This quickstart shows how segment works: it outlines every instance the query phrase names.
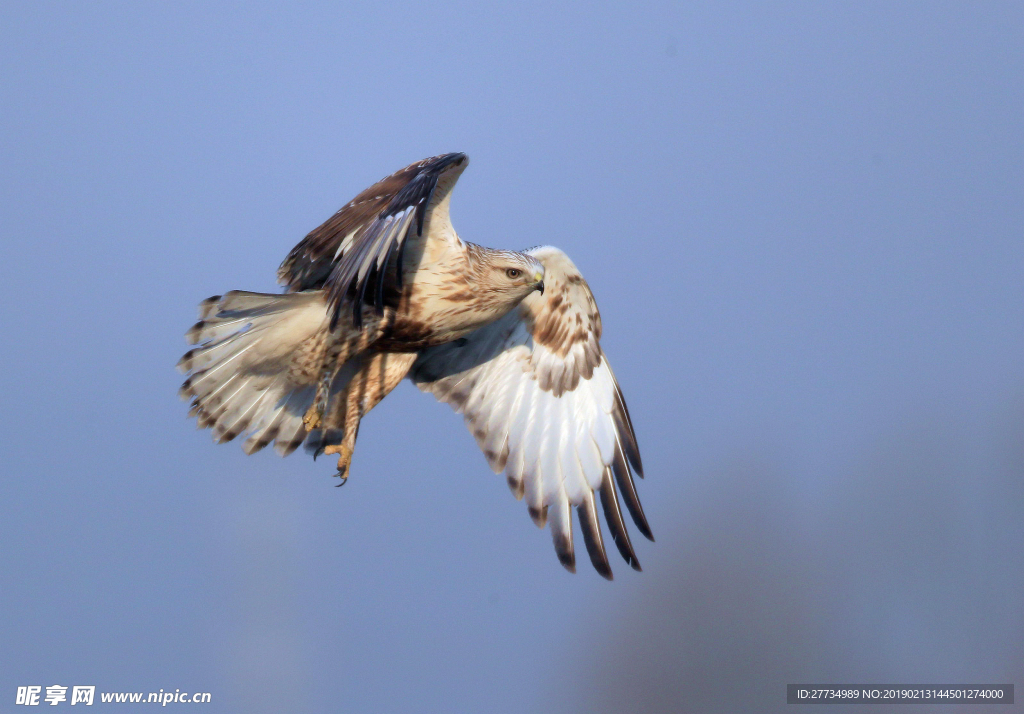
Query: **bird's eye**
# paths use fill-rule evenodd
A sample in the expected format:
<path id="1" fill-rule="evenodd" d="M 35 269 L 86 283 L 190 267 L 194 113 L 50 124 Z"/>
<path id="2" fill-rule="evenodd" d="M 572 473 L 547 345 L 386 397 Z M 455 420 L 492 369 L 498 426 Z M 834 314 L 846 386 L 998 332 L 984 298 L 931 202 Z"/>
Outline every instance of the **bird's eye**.
<path id="1" fill-rule="evenodd" d="M 509 268 L 505 271 L 508 278 L 512 279 L 516 279 L 522 275 L 522 271 L 518 269 L 513 268 Z"/>

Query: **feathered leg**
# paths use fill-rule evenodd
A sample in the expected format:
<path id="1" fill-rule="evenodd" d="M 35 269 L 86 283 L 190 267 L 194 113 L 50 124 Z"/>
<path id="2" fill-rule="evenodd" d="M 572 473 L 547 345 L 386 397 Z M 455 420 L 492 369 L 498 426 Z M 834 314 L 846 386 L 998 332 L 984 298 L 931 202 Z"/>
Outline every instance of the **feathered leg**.
<path id="1" fill-rule="evenodd" d="M 320 360 L 319 373 L 315 398 L 302 419 L 308 431 L 324 427 L 324 415 L 332 397 L 331 388 L 350 359 L 368 349 L 381 335 L 392 316 L 389 312 L 386 316 L 382 316 L 371 310 L 367 310 L 364 315 L 362 330 L 345 335 L 343 327 L 334 333 L 335 339 L 326 347 Z"/>
<path id="2" fill-rule="evenodd" d="M 347 383 L 344 389 L 331 399 L 330 407 L 322 421 L 322 440 L 319 445 L 320 454 L 338 454 L 337 474 L 344 483 L 347 478 L 361 419 L 401 382 L 417 357 L 417 353 L 375 353 L 362 358 L 358 370 Z"/>
<path id="3" fill-rule="evenodd" d="M 321 426 L 323 413 L 326 409 L 329 393 L 329 389 L 337 374 L 338 368 L 334 369 L 326 369 L 322 368 L 313 402 L 303 417 L 303 421 L 308 432 Z"/>

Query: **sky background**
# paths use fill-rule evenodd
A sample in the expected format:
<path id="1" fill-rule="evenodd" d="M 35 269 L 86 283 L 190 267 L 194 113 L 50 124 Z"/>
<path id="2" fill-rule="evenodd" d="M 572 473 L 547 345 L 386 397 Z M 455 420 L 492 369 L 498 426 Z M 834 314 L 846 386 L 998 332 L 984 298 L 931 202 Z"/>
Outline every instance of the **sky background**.
<path id="1" fill-rule="evenodd" d="M 0 11 L 0 244 L 3 412 L 0 430 L 0 710 L 13 705 L 17 685 L 95 685 L 99 691 L 209 691 L 208 712 L 784 712 L 786 682 L 1024 683 L 1024 10 L 1019 3 L 859 3 L 292 3 L 5 3 Z M 644 573 L 613 561 L 616 581 L 606 583 L 583 561 L 574 577 L 558 566 L 550 541 L 490 471 L 458 416 L 406 382 L 364 420 L 348 486 L 333 489 L 332 464 L 214 444 L 187 419 L 175 366 L 200 299 L 231 289 L 274 291 L 276 266 L 298 240 L 371 182 L 417 159 L 454 150 L 471 155 L 451 208 L 462 238 L 498 248 L 559 245 L 590 281 L 605 320 L 603 344 L 630 405 L 648 477 L 637 488 L 658 542 L 633 537 Z"/>

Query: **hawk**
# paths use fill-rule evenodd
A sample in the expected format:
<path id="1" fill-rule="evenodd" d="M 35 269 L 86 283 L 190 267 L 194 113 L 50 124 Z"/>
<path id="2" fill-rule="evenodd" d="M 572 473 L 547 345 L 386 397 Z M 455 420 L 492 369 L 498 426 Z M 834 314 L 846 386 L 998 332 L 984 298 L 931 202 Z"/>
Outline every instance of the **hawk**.
<path id="1" fill-rule="evenodd" d="M 180 390 L 200 428 L 211 427 L 218 444 L 245 434 L 243 449 L 249 455 L 272 443 L 283 456 L 303 445 L 314 455 L 338 454 L 337 476 L 347 480 L 360 420 L 406 377 L 461 414 L 495 473 L 504 473 L 515 498 L 524 499 L 537 526 L 549 524 L 558 558 L 569 571 L 576 572 L 571 511 L 575 507 L 589 558 L 600 575 L 612 579 L 597 510 L 598 497 L 613 541 L 626 562 L 641 570 L 622 515 L 622 501 L 640 532 L 653 541 L 631 474 L 642 476 L 641 458 L 626 403 L 600 344 L 601 320 L 592 292 L 571 259 L 555 247 L 539 247 L 520 252 L 491 249 L 461 240 L 451 225 L 448 210 L 452 188 L 469 161 L 464 153 L 450 153 L 414 163 L 370 186 L 297 244 L 278 269 L 283 295 L 233 291 L 200 302 L 198 322 L 185 334 L 191 346 L 177 366 L 188 376 Z"/>

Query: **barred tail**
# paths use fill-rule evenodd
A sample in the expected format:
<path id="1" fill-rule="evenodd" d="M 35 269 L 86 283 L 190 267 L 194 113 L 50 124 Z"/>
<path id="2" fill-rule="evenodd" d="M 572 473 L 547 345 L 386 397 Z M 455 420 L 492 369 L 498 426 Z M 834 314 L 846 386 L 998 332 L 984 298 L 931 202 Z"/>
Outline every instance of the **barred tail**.
<path id="1" fill-rule="evenodd" d="M 200 303 L 199 320 L 186 334 L 186 340 L 195 346 L 182 357 L 177 366 L 187 377 L 178 394 L 185 400 L 191 400 L 190 416 L 196 416 L 200 428 L 212 427 L 214 439 L 219 443 L 230 441 L 244 432 L 248 434 L 242 449 L 249 455 L 276 441 L 275 450 L 285 456 L 301 445 L 307 434 L 302 418 L 314 400 L 319 365 L 316 360 L 326 335 L 328 311 L 322 290 L 288 294 L 268 294 L 233 291 L 221 296 L 212 297 Z"/>

